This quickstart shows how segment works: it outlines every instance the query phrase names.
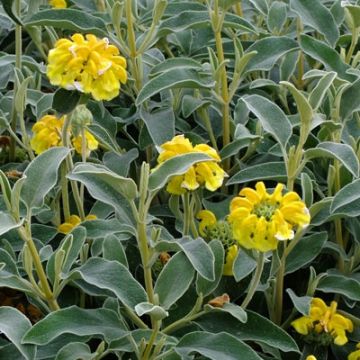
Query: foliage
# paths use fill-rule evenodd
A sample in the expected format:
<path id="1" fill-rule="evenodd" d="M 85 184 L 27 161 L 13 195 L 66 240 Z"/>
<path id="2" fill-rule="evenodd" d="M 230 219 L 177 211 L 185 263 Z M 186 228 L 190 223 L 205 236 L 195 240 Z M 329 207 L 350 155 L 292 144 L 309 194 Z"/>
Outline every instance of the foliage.
<path id="1" fill-rule="evenodd" d="M 360 177 L 360 88 L 359 67 L 360 1 L 331 0 L 120 0 L 1 0 L 0 13 L 0 282 L 0 359 L 136 359 L 152 360 L 201 359 L 338 359 L 358 359 L 360 282 Z"/>

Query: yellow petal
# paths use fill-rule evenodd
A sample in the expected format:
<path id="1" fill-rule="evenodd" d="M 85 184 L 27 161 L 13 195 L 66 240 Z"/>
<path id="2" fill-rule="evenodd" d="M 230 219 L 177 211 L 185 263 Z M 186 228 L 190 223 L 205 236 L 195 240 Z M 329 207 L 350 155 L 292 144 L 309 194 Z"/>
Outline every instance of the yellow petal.
<path id="1" fill-rule="evenodd" d="M 232 245 L 227 251 L 225 263 L 223 269 L 223 275 L 228 276 L 232 276 L 233 274 L 233 264 L 235 260 L 238 253 L 238 246 L 236 245 Z"/>
<path id="2" fill-rule="evenodd" d="M 206 228 L 207 226 L 216 224 L 216 220 L 215 214 L 208 210 L 203 210 L 199 212 L 198 213 L 196 217 L 200 220 L 199 227 L 199 231 L 202 236 L 206 236 Z"/>

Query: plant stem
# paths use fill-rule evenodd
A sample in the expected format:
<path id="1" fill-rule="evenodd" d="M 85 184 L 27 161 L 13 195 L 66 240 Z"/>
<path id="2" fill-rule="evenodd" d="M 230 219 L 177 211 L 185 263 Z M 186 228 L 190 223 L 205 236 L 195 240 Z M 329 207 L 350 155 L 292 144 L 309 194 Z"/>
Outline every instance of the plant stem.
<path id="1" fill-rule="evenodd" d="M 142 358 L 142 360 L 148 360 L 150 356 L 151 350 L 154 343 L 158 334 L 160 326 L 160 321 L 155 321 L 154 327 L 150 338 L 143 355 Z"/>
<path id="2" fill-rule="evenodd" d="M 70 183 L 72 189 L 73 195 L 78 211 L 80 217 L 82 221 L 85 219 L 85 215 L 83 206 L 83 202 L 81 200 L 80 194 L 76 182 L 71 180 Z M 70 131 L 69 131 L 71 124 L 72 113 L 68 114 L 70 115 L 65 116 L 65 118 L 62 130 L 62 140 L 63 144 L 65 147 L 69 147 L 69 135 Z M 66 159 L 67 172 L 70 172 L 73 168 L 73 161 L 71 155 L 72 154 L 69 154 Z"/>
<path id="3" fill-rule="evenodd" d="M 15 68 L 20 70 L 22 65 L 21 63 L 22 53 L 22 29 L 21 25 L 17 24 L 15 26 Z M 12 107 L 11 120 L 11 127 L 12 131 L 16 134 L 17 122 L 17 113 L 15 105 L 15 101 L 17 90 L 16 80 L 14 83 L 14 95 Z M 10 162 L 15 161 L 16 153 L 16 141 L 12 136 L 10 140 L 9 158 Z M 21 16 L 20 11 L 21 13 L 21 0 L 15 0 L 15 14 L 19 17 Z"/>
<path id="4" fill-rule="evenodd" d="M 62 199 L 63 211 L 65 222 L 69 218 L 71 214 L 70 213 L 69 199 L 68 188 L 68 182 L 66 177 L 67 171 L 66 161 L 61 164 L 61 177 L 60 181 L 61 185 L 61 191 Z"/>
<path id="5" fill-rule="evenodd" d="M 221 76 L 221 93 L 220 95 L 223 101 L 223 116 L 222 120 L 223 140 L 223 148 L 230 143 L 230 109 L 229 102 L 230 102 L 228 89 L 226 68 L 224 65 L 221 69 L 220 78 Z M 215 34 L 216 50 L 219 64 L 222 64 L 225 60 L 223 47 L 221 34 L 224 18 L 224 14 L 220 15 L 219 9 L 218 0 L 215 0 L 214 9 L 213 26 L 213 30 Z M 230 157 L 224 161 L 224 170 L 228 171 L 230 167 Z"/>
<path id="6" fill-rule="evenodd" d="M 132 7 L 132 0 L 126 0 L 126 16 L 128 35 L 128 42 L 130 50 L 130 57 L 132 65 L 132 70 L 135 81 L 135 88 L 136 92 L 140 92 L 142 82 L 139 74 L 137 62 L 136 57 L 137 59 L 136 38 L 134 28 L 133 20 Z"/>
<path id="7" fill-rule="evenodd" d="M 21 238 L 25 241 L 27 245 L 33 260 L 34 264 L 41 286 L 41 288 L 45 295 L 47 303 L 48 303 L 49 307 L 52 311 L 59 310 L 60 308 L 58 304 L 56 299 L 55 299 L 49 284 L 46 274 L 42 265 L 40 257 L 31 235 L 30 225 L 28 224 L 19 228 L 18 232 Z"/>
<path id="8" fill-rule="evenodd" d="M 264 266 L 264 262 L 265 258 L 263 252 L 259 252 L 258 255 L 257 263 L 257 267 L 255 272 L 253 276 L 246 296 L 241 305 L 241 306 L 245 310 L 248 305 L 252 299 L 260 282 L 260 281 Z"/>
<path id="9" fill-rule="evenodd" d="M 182 196 L 183 204 L 184 221 L 183 224 L 183 236 L 185 236 L 189 235 L 190 225 L 191 220 L 190 197 L 189 191 L 185 191 L 187 192 Z"/>
<path id="10" fill-rule="evenodd" d="M 161 331 L 163 332 L 161 333 L 168 334 L 169 334 L 179 329 L 184 326 L 188 323 L 205 314 L 206 312 L 204 311 L 200 311 L 199 313 L 193 314 L 189 316 L 185 316 L 185 317 L 180 319 L 169 325 Z"/>
<path id="11" fill-rule="evenodd" d="M 348 64 L 350 64 L 354 51 L 358 41 L 359 35 L 359 28 L 358 28 L 354 26 L 352 30 L 352 35 L 351 44 L 348 52 L 346 56 L 345 62 Z"/>
<path id="12" fill-rule="evenodd" d="M 304 83 L 303 84 L 304 66 L 304 55 L 302 51 L 300 50 L 299 54 L 298 65 L 298 75 L 297 84 L 299 88 L 299 89 L 303 89 Z M 299 41 L 301 33 L 303 32 L 303 27 L 302 22 L 300 17 L 298 17 L 297 20 L 297 37 L 298 41 Z"/>
<path id="13" fill-rule="evenodd" d="M 282 318 L 283 298 L 283 289 L 284 285 L 285 267 L 286 259 L 285 252 L 286 246 L 287 241 L 284 241 L 284 252 L 281 257 L 280 260 L 280 265 L 277 274 L 276 273 L 275 291 L 273 299 L 274 299 L 273 304 L 273 313 L 271 317 L 271 320 L 280 326 Z"/>

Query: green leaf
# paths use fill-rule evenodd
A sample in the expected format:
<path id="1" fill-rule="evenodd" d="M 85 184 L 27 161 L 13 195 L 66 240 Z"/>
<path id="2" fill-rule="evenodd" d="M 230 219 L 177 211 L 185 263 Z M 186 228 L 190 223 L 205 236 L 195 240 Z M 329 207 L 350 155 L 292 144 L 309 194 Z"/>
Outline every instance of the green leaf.
<path id="1" fill-rule="evenodd" d="M 335 196 L 332 201 L 330 210 L 332 214 L 336 213 L 340 213 L 345 214 L 352 217 L 359 216 L 360 214 L 360 179 L 358 179 L 343 187 Z"/>
<path id="2" fill-rule="evenodd" d="M 350 117 L 355 111 L 359 111 L 360 110 L 360 106 L 358 102 L 358 101 L 360 94 L 360 79 L 358 79 L 358 80 L 354 82 L 343 91 L 340 102 L 340 114 L 342 118 L 344 120 Z"/>
<path id="3" fill-rule="evenodd" d="M 120 176 L 106 168 L 105 166 L 98 164 L 80 164 L 82 163 L 76 165 L 72 172 L 66 176 L 70 179 L 78 181 L 84 184 L 92 197 L 114 207 L 118 213 L 120 218 L 128 224 L 132 224 L 132 218 L 130 208 L 127 200 L 131 201 L 137 197 L 137 187 L 135 183 L 131 178 L 127 178 Z"/>
<path id="4" fill-rule="evenodd" d="M 12 190 L 8 179 L 4 172 L 0 170 L 0 187 L 2 194 L 6 207 L 9 212 L 11 211 L 11 194 Z M 1 221 L 0 223 L 1 225 Z"/>
<path id="5" fill-rule="evenodd" d="M 302 238 L 289 254 L 286 261 L 286 273 L 291 273 L 309 264 L 318 256 L 326 242 L 328 237 L 326 232 L 319 232 L 306 237 Z"/>
<path id="6" fill-rule="evenodd" d="M 89 132 L 99 141 L 99 143 L 115 152 L 120 152 L 120 148 L 116 141 L 111 135 L 108 130 L 101 126 L 93 123 L 93 124 L 89 125 L 86 127 Z"/>
<path id="7" fill-rule="evenodd" d="M 102 19 L 80 10 L 72 9 L 51 9 L 41 11 L 35 14 L 25 21 L 25 26 L 50 26 L 64 30 L 70 30 L 74 32 L 90 33 L 102 37 L 107 36 L 106 24 Z"/>
<path id="8" fill-rule="evenodd" d="M 273 33 L 279 33 L 285 24 L 285 23 L 287 19 L 287 8 L 286 4 L 278 1 L 274 1 L 271 5 L 269 11 L 267 19 L 267 25 L 269 30 Z"/>
<path id="9" fill-rule="evenodd" d="M 168 309 L 187 291 L 194 277 L 194 270 L 184 253 L 179 252 L 170 259 L 161 272 L 155 283 L 154 291 L 159 297 L 159 303 L 163 308 Z"/>
<path id="10" fill-rule="evenodd" d="M 114 311 L 106 309 L 82 309 L 76 306 L 72 306 L 67 308 L 56 311 L 49 314 L 43 319 L 36 323 L 25 335 L 22 340 L 22 344 L 28 344 L 45 345 L 63 334 L 67 333 L 82 336 L 90 335 L 97 336 L 107 341 L 115 340 L 126 335 L 127 331 L 123 323 Z"/>
<path id="11" fill-rule="evenodd" d="M 70 152 L 69 149 L 62 147 L 54 147 L 56 148 L 51 148 L 38 156 L 32 161 L 26 169 L 23 174 L 26 179 L 23 184 L 21 191 L 21 198 L 29 210 L 35 208 L 42 206 L 46 195 L 55 185 L 57 181 L 58 171 L 61 163 Z"/>
<path id="12" fill-rule="evenodd" d="M 142 302 L 144 303 L 140 303 L 135 306 L 135 312 L 136 312 L 138 316 L 149 315 L 155 320 L 161 320 L 169 316 L 169 313 L 161 307 L 157 305 L 154 305 L 148 302 Z"/>
<path id="13" fill-rule="evenodd" d="M 54 281 L 55 276 L 55 272 L 60 270 L 55 268 L 55 262 L 56 254 L 60 251 L 65 251 L 64 261 L 61 270 L 62 274 L 68 274 L 70 271 L 72 266 L 78 257 L 86 239 L 86 230 L 83 226 L 78 226 L 73 229 L 71 233 L 66 235 L 60 244 L 60 246 L 53 253 L 47 263 L 46 269 L 49 278 Z"/>
<path id="14" fill-rule="evenodd" d="M 13 217 L 6 213 L 2 212 L 0 212 L 0 235 L 4 234 L 13 229 L 15 229 L 21 226 L 22 224 L 22 222 L 17 223 L 14 219 Z"/>
<path id="15" fill-rule="evenodd" d="M 257 265 L 257 261 L 247 254 L 247 252 L 242 249 L 240 249 L 234 262 L 233 267 L 234 278 L 236 282 L 238 282 L 247 276 L 255 269 Z"/>
<path id="16" fill-rule="evenodd" d="M 184 57 L 178 57 L 174 58 L 171 58 L 167 59 L 160 63 L 156 65 L 151 69 L 150 73 L 151 77 L 170 70 L 176 68 L 182 68 L 193 69 L 198 70 L 198 71 L 202 69 L 202 67 L 201 63 L 197 61 L 190 58 Z"/>
<path id="17" fill-rule="evenodd" d="M 241 139 L 236 139 L 221 149 L 220 154 L 221 159 L 223 160 L 234 155 L 238 154 L 238 152 L 242 149 L 246 147 L 251 143 L 251 139 L 247 138 L 239 138 Z"/>
<path id="18" fill-rule="evenodd" d="M 202 88 L 209 89 L 214 87 L 214 83 L 209 75 L 204 75 L 192 69 L 180 68 L 174 68 L 159 75 L 149 80 L 142 88 L 136 100 L 136 105 L 138 106 L 151 97 L 156 94 L 160 92 L 168 89 L 183 88 Z"/>
<path id="19" fill-rule="evenodd" d="M 227 186 L 239 183 L 242 183 L 259 180 L 265 180 L 269 179 L 270 180 L 286 182 L 287 178 L 286 168 L 284 162 L 269 162 L 271 163 L 266 163 L 250 166 L 240 171 L 231 177 L 227 182 Z"/>
<path id="20" fill-rule="evenodd" d="M 345 7 L 345 11 L 349 14 L 351 19 L 352 25 L 355 28 L 359 28 L 360 26 L 360 7 L 356 5 L 346 4 Z"/>
<path id="21" fill-rule="evenodd" d="M 86 360 L 91 360 L 94 358 L 90 348 L 87 344 L 78 342 L 73 342 L 66 345 L 60 350 L 58 352 L 56 356 L 55 360 L 79 360 L 77 359 Z"/>
<path id="22" fill-rule="evenodd" d="M 104 165 L 114 172 L 121 176 L 127 177 L 130 167 L 131 163 L 138 158 L 139 154 L 138 149 L 134 148 L 123 154 L 119 155 L 118 153 L 112 152 L 105 152 L 103 159 Z"/>
<path id="23" fill-rule="evenodd" d="M 159 146 L 166 142 L 171 140 L 175 134 L 175 117 L 174 112 L 172 107 L 163 107 L 154 111 L 150 112 L 146 111 L 144 107 L 141 107 L 140 114 L 141 119 L 143 120 L 146 126 L 150 136 L 154 144 Z"/>
<path id="24" fill-rule="evenodd" d="M 343 62 L 338 52 L 333 49 L 322 42 L 312 37 L 304 34 L 300 36 L 300 45 L 302 50 L 308 55 L 325 65 L 327 70 L 337 72 L 340 78 L 347 80 L 351 82 L 355 80 L 355 76 L 347 73 L 347 70 L 351 67 Z"/>
<path id="25" fill-rule="evenodd" d="M 196 284 L 196 289 L 198 294 L 202 293 L 204 297 L 205 297 L 212 293 L 217 287 L 221 279 L 223 270 L 224 258 L 224 249 L 221 241 L 213 239 L 209 244 L 209 246 L 213 253 L 215 258 L 214 266 L 215 278 L 214 282 L 202 277 L 198 272 Z"/>
<path id="26" fill-rule="evenodd" d="M 215 313 L 207 314 L 196 320 L 196 322 L 204 331 L 208 331 L 214 333 L 231 330 L 232 335 L 240 340 L 259 341 L 285 352 L 293 351 L 298 352 L 298 348 L 295 342 L 289 334 L 266 318 L 252 311 L 247 311 L 248 320 L 245 324 L 240 322 L 230 315 L 221 313 Z"/>
<path id="27" fill-rule="evenodd" d="M 284 36 L 283 37 L 279 36 L 280 37 L 269 37 L 261 39 L 257 41 L 246 50 L 246 54 L 254 51 L 258 52 L 251 60 L 245 69 L 245 73 L 252 71 L 259 70 L 263 70 L 267 71 L 271 69 L 279 59 L 289 52 L 293 51 L 298 49 L 298 45 L 296 41 Z"/>
<path id="28" fill-rule="evenodd" d="M 213 161 L 213 158 L 203 153 L 187 153 L 189 154 L 179 155 L 169 159 L 154 169 L 149 178 L 149 190 L 153 191 L 163 188 L 172 176 L 184 174 L 190 167 L 196 163 L 206 161 Z"/>
<path id="29" fill-rule="evenodd" d="M 13 0 L 1 0 L 1 3 L 6 13 L 16 24 L 21 25 L 22 25 L 21 19 L 16 15 L 14 11 L 14 7 L 15 1 Z"/>
<path id="30" fill-rule="evenodd" d="M 316 148 L 309 149 L 305 151 L 304 155 L 305 159 L 309 160 L 315 158 L 331 158 L 339 160 L 351 173 L 355 177 L 359 177 L 359 161 L 356 155 L 353 150 L 349 145 L 330 142 L 324 142 L 319 144 L 318 144 Z"/>
<path id="31" fill-rule="evenodd" d="M 284 149 L 292 133 L 292 128 L 290 123 L 288 119 L 280 107 L 266 98 L 258 95 L 245 95 L 242 99 L 245 103 L 249 109 L 260 121 L 265 131 L 271 134 L 278 142 Z"/>
<path id="32" fill-rule="evenodd" d="M 162 37 L 168 34 L 173 32 L 178 33 L 187 29 L 194 28 L 201 28 L 208 27 L 210 24 L 209 11 L 204 11 L 186 10 L 188 11 L 183 11 L 163 21 L 162 22 L 159 29 L 158 36 Z M 228 27 L 241 30 L 248 32 L 256 33 L 256 30 L 252 24 L 244 19 L 231 13 L 227 13 L 224 20 L 224 27 Z"/>
<path id="33" fill-rule="evenodd" d="M 291 299 L 297 311 L 301 313 L 302 315 L 307 316 L 309 315 L 311 300 L 312 302 L 312 297 L 308 296 L 304 296 L 300 297 L 295 294 L 292 289 L 288 288 L 286 291 Z"/>
<path id="34" fill-rule="evenodd" d="M 157 251 L 183 251 L 194 268 L 201 276 L 210 281 L 215 281 L 214 268 L 214 255 L 211 250 L 208 244 L 201 238 L 193 239 L 189 237 L 184 237 L 173 241 L 168 241 L 164 240 L 157 243 L 155 247 Z"/>
<path id="35" fill-rule="evenodd" d="M 312 27 L 317 31 L 322 34 L 331 46 L 334 47 L 339 37 L 339 30 L 334 18 L 329 10 L 318 0 L 290 0 L 290 8 L 298 14 L 300 18 L 303 23 Z"/>
<path id="36" fill-rule="evenodd" d="M 68 176 L 70 179 L 79 181 L 86 185 L 90 193 L 97 192 L 98 188 L 100 185 L 105 188 L 107 187 L 116 192 L 120 195 L 129 200 L 134 200 L 138 196 L 136 183 L 130 178 L 127 178 L 120 176 L 106 168 L 105 166 L 96 164 L 83 164 L 79 163 L 73 170 L 70 176 Z"/>
<path id="37" fill-rule="evenodd" d="M 18 310 L 12 307 L 2 306 L 0 309 L 0 333 L 3 333 L 16 347 L 16 348 L 22 355 L 26 360 L 31 360 L 35 359 L 36 349 L 34 345 L 23 344 L 21 340 L 24 335 L 31 327 L 31 323 L 27 317 Z"/>
<path id="38" fill-rule="evenodd" d="M 206 311 L 215 312 L 224 312 L 229 314 L 239 321 L 243 323 L 247 323 L 247 314 L 245 310 L 241 307 L 238 305 L 231 303 L 226 303 L 221 307 L 214 307 L 210 305 L 205 305 L 205 307 L 204 307 Z"/>
<path id="39" fill-rule="evenodd" d="M 356 301 L 360 301 L 360 283 L 356 280 L 351 278 L 344 275 L 329 275 L 321 279 L 317 287 L 317 290 L 327 293 L 335 294 L 334 293 L 342 295 L 352 300 Z"/>
<path id="40" fill-rule="evenodd" d="M 27 294 L 33 294 L 33 288 L 30 282 L 16 275 L 9 275 L 10 273 L 6 271 L 1 270 L 0 273 L 0 286 L 2 287 L 6 287 L 20 291 Z"/>
<path id="41" fill-rule="evenodd" d="M 112 234 L 106 236 L 104 240 L 102 245 L 102 249 L 103 257 L 107 260 L 113 261 L 111 260 L 117 261 L 122 264 L 126 267 L 128 267 L 128 264 L 126 256 L 125 251 L 121 243 L 121 241 L 116 235 Z"/>
<path id="42" fill-rule="evenodd" d="M 301 182 L 302 194 L 302 198 L 308 208 L 313 205 L 313 188 L 312 181 L 310 177 L 307 173 L 301 173 Z"/>
<path id="43" fill-rule="evenodd" d="M 100 258 L 90 258 L 86 263 L 72 272 L 70 276 L 71 279 L 81 278 L 88 283 L 102 289 L 108 290 L 115 294 L 119 300 L 131 308 L 134 309 L 137 304 L 143 302 L 147 302 L 147 296 L 145 291 L 138 281 L 134 278 L 128 269 L 122 264 L 116 261 L 110 261 Z"/>
<path id="44" fill-rule="evenodd" d="M 321 104 L 328 90 L 337 76 L 337 73 L 332 71 L 327 73 L 320 79 L 318 83 L 311 92 L 309 96 L 309 102 L 313 110 L 316 111 Z"/>
<path id="45" fill-rule="evenodd" d="M 180 355 L 187 358 L 191 353 L 195 352 L 200 354 L 207 358 L 214 360 L 238 360 L 240 355 L 247 360 L 262 360 L 252 348 L 230 334 L 224 332 L 217 334 L 212 334 L 208 332 L 202 332 L 197 332 L 189 333 L 182 337 L 178 344 L 175 347 L 175 351 Z"/>
<path id="46" fill-rule="evenodd" d="M 301 124 L 307 125 L 308 127 L 309 128 L 313 118 L 313 112 L 311 107 L 306 97 L 291 83 L 284 81 L 280 82 L 280 83 L 287 87 L 290 92 L 294 98 L 295 100 L 300 118 Z"/>

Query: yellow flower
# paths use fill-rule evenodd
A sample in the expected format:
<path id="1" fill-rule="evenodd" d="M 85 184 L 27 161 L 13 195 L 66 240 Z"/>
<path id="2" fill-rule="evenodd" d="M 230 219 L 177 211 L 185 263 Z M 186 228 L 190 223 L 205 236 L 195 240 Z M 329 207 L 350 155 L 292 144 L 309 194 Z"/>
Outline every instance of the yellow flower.
<path id="1" fill-rule="evenodd" d="M 55 8 L 60 8 L 58 9 L 66 8 L 67 6 L 67 5 L 65 0 L 50 0 L 50 5 L 51 5 Z"/>
<path id="2" fill-rule="evenodd" d="M 317 360 L 315 356 L 314 355 L 311 355 L 307 356 L 306 360 Z"/>
<path id="3" fill-rule="evenodd" d="M 40 154 L 50 148 L 62 145 L 61 133 L 65 118 L 65 115 L 59 119 L 53 115 L 46 115 L 34 124 L 32 128 L 34 135 L 30 142 L 32 148 L 36 154 Z M 86 145 L 86 156 L 90 156 L 90 152 L 97 149 L 99 144 L 98 142 L 90 132 L 85 131 Z M 72 143 L 77 153 L 81 154 L 82 150 L 82 138 L 81 134 L 77 136 L 72 135 Z"/>
<path id="4" fill-rule="evenodd" d="M 61 132 L 65 117 L 64 116 L 59 119 L 53 115 L 46 115 L 35 123 L 32 128 L 34 135 L 30 142 L 32 148 L 36 154 L 40 154 L 45 151 L 51 147 L 61 146 Z"/>
<path id="5" fill-rule="evenodd" d="M 307 335 L 311 332 L 318 333 L 316 334 L 326 333 L 332 336 L 336 345 L 343 345 L 347 343 L 346 331 L 351 332 L 353 331 L 353 325 L 352 321 L 336 312 L 337 308 L 337 302 L 332 301 L 329 308 L 321 298 L 313 298 L 311 303 L 309 316 L 303 316 L 291 323 L 297 332 L 303 335 Z"/>
<path id="6" fill-rule="evenodd" d="M 359 349 L 352 352 L 348 355 L 348 360 L 360 360 L 360 344 L 359 342 L 356 346 L 357 349 Z"/>
<path id="7" fill-rule="evenodd" d="M 81 223 L 81 220 L 79 216 L 75 215 L 71 215 L 66 221 L 58 226 L 58 232 L 60 232 L 66 234 L 70 233 L 71 231 Z M 90 214 L 85 217 L 85 221 L 89 221 L 97 219 L 98 218 L 94 215 Z"/>
<path id="8" fill-rule="evenodd" d="M 98 142 L 95 138 L 90 132 L 86 131 L 85 130 L 86 148 L 86 157 L 90 156 L 90 152 L 97 149 L 99 144 Z M 72 142 L 73 145 L 77 153 L 81 154 L 82 152 L 82 135 L 78 135 L 77 137 L 73 137 Z"/>
<path id="9" fill-rule="evenodd" d="M 223 275 L 228 276 L 233 276 L 233 264 L 235 260 L 239 250 L 238 246 L 233 238 L 231 228 L 226 221 L 217 221 L 215 214 L 208 210 L 202 210 L 197 214 L 197 218 L 200 220 L 199 227 L 199 234 L 207 240 L 218 239 L 223 243 L 225 250 L 225 255 L 223 271 Z"/>
<path id="10" fill-rule="evenodd" d="M 159 165 L 160 165 L 167 160 L 176 156 L 188 153 L 205 153 L 215 160 L 211 161 L 207 161 L 198 163 L 190 167 L 185 174 L 173 176 L 170 180 L 167 186 L 167 192 L 178 195 L 184 194 L 187 190 L 192 191 L 203 185 L 210 191 L 214 191 L 221 186 L 226 175 L 223 169 L 219 166 L 220 158 L 216 151 L 216 150 L 205 144 L 201 144 L 193 146 L 189 140 L 184 137 L 184 135 L 179 135 L 160 146 L 162 150 L 159 155 L 157 160 Z"/>
<path id="11" fill-rule="evenodd" d="M 85 93 L 91 93 L 95 100 L 110 100 L 119 95 L 120 87 L 120 82 L 124 84 L 127 80 L 126 67 L 126 62 L 125 58 L 119 55 L 119 51 L 115 46 L 109 45 L 108 38 L 98 39 L 95 35 L 87 34 L 84 39 L 83 35 L 76 33 L 69 39 L 63 38 L 57 41 L 54 49 L 50 50 L 48 58 L 47 76 L 49 77 L 51 84 L 65 88 L 69 90 L 76 89 Z"/>
<path id="12" fill-rule="evenodd" d="M 249 188 L 245 188 L 240 191 L 239 196 L 234 198 L 230 205 L 230 214 L 228 220 L 233 226 L 233 230 L 234 238 L 243 246 L 248 249 L 255 249 L 264 252 L 276 249 L 279 241 L 293 238 L 295 229 L 306 227 L 310 221 L 310 217 L 309 212 L 297 193 L 292 192 L 282 195 L 284 184 L 278 184 L 272 194 L 268 193 L 263 182 L 259 182 L 255 186 L 256 190 Z"/>

